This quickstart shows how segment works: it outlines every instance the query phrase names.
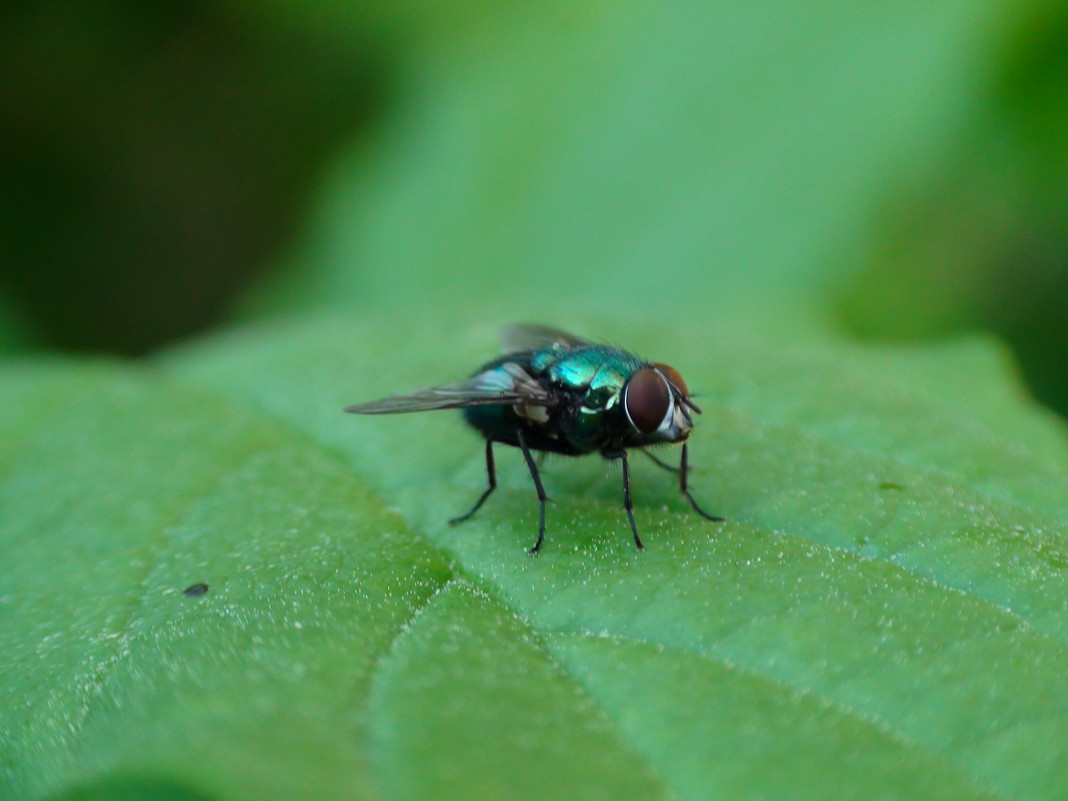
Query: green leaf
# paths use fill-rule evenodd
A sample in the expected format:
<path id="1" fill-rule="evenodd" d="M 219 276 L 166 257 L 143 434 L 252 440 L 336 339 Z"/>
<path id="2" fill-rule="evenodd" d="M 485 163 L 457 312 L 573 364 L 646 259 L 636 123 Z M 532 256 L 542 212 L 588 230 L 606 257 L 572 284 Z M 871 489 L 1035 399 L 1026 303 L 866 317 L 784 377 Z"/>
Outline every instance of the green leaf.
<path id="1" fill-rule="evenodd" d="M 128 773 L 175 779 L 214 798 L 368 797 L 365 756 L 366 726 L 362 703 L 379 657 L 408 620 L 451 574 L 439 555 L 352 477 L 344 465 L 290 428 L 237 405 L 158 376 L 116 365 L 8 365 L 2 386 L 4 417 L 0 544 L 6 557 L 0 592 L 3 781 L 19 797 L 34 796 L 72 783 Z M 210 587 L 202 597 L 186 597 L 182 590 L 200 582 Z"/>
<path id="2" fill-rule="evenodd" d="M 660 780 L 604 712 L 591 701 L 516 613 L 466 582 L 451 583 L 417 619 L 380 667 L 380 676 L 370 700 L 374 737 L 373 753 L 387 797 L 401 799 L 461 798 L 466 799 L 535 798 L 648 799 L 670 798 L 669 784 Z"/>
<path id="3" fill-rule="evenodd" d="M 693 447 L 695 493 L 706 506 L 729 517 L 723 526 L 704 522 L 678 497 L 671 478 L 651 464 L 634 463 L 636 516 L 649 550 L 635 552 L 621 507 L 619 478 L 594 459 L 548 461 L 549 537 L 539 558 L 527 556 L 538 514 L 525 469 L 512 451 L 499 455 L 500 489 L 474 519 L 458 527 L 444 523 L 485 486 L 479 445 L 450 413 L 362 419 L 341 414 L 343 404 L 460 375 L 492 352 L 486 326 L 447 340 L 416 323 L 402 331 L 324 317 L 246 330 L 173 353 L 152 370 L 109 363 L 4 366 L 0 502 L 0 608 L 1 768 L 12 798 L 115 791 L 131 798 L 161 788 L 180 798 L 527 798 L 554 797 L 669 798 L 827 797 L 1056 799 L 1068 780 L 1068 596 L 1063 592 L 1068 546 L 1068 443 L 1063 426 L 1022 398 L 998 348 L 980 340 L 928 350 L 862 348 L 830 342 L 789 346 L 740 335 L 730 342 L 642 327 L 629 335 L 643 351 L 673 362 L 704 395 Z M 199 598 L 182 593 L 197 582 L 210 586 Z"/>
<path id="4" fill-rule="evenodd" d="M 639 556 L 630 545 L 616 476 L 604 476 L 595 459 L 549 462 L 550 540 L 537 561 L 524 557 L 536 524 L 536 509 L 522 465 L 500 458 L 502 490 L 473 522 L 451 529 L 443 521 L 476 495 L 483 482 L 480 448 L 444 415 L 352 420 L 353 438 L 338 435 L 338 422 L 317 412 L 327 397 L 344 402 L 451 377 L 480 357 L 465 338 L 446 354 L 429 344 L 394 361 L 376 357 L 424 339 L 418 325 L 387 334 L 337 321 L 265 336 L 260 357 L 246 337 L 177 359 L 179 372 L 258 403 L 347 455 L 353 468 L 405 510 L 417 528 L 544 638 L 545 648 L 596 699 L 675 793 L 692 798 L 720 772 L 743 776 L 747 793 L 770 795 L 783 776 L 760 778 L 758 768 L 777 747 L 799 755 L 825 748 L 823 760 L 797 761 L 799 797 L 822 797 L 823 780 L 865 781 L 863 795 L 1055 797 L 1066 776 L 1056 762 L 1064 756 L 1068 597 L 1058 589 L 1068 562 L 1068 440 L 1063 424 L 1024 399 L 999 348 L 979 340 L 928 350 L 862 348 L 830 344 L 789 347 L 739 336 L 729 341 L 640 330 L 644 352 L 671 356 L 693 385 L 704 388 L 704 416 L 693 443 L 699 497 L 733 521 L 720 529 L 696 518 L 655 468 L 636 467 L 635 490 L 650 551 Z M 718 762 L 677 752 L 655 737 L 662 714 L 678 721 L 673 738 L 704 743 L 710 723 L 721 718 L 719 693 L 689 693 L 684 678 L 697 665 L 704 665 L 699 687 L 726 671 L 771 706 L 762 718 L 746 703 L 725 732 Z M 787 746 L 758 721 L 781 716 L 806 720 Z M 658 670 L 677 689 L 675 702 L 640 690 Z M 586 640 L 601 637 L 621 668 L 609 675 L 594 667 L 607 658 Z M 835 742 L 852 741 L 862 756 L 847 765 Z M 891 782 L 886 775 L 903 760 L 916 767 Z M 371 378 L 345 395 L 348 376 Z M 754 748 L 752 763 L 738 763 L 742 745 Z M 300 365 L 276 383 L 264 377 Z M 698 763 L 687 783 L 683 759 Z M 449 676 L 426 665 L 426 676 Z M 350 373 L 334 372 L 347 359 Z M 407 376 L 414 363 L 422 379 Z"/>

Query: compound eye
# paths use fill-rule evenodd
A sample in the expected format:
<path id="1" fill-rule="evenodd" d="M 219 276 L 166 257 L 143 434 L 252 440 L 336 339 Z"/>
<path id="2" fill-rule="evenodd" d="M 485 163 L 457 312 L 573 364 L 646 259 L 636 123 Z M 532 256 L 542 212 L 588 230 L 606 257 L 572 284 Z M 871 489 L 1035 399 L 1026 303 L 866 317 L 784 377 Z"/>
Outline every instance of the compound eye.
<path id="1" fill-rule="evenodd" d="M 685 397 L 689 396 L 688 386 L 680 374 L 671 366 L 661 363 L 654 363 L 653 367 L 660 371 L 670 384 L 672 384 Z"/>
<path id="2" fill-rule="evenodd" d="M 665 379 L 654 368 L 642 368 L 633 375 L 626 385 L 624 400 L 625 411 L 632 425 L 641 433 L 648 434 L 656 431 L 667 417 L 672 405 L 671 392 Z"/>

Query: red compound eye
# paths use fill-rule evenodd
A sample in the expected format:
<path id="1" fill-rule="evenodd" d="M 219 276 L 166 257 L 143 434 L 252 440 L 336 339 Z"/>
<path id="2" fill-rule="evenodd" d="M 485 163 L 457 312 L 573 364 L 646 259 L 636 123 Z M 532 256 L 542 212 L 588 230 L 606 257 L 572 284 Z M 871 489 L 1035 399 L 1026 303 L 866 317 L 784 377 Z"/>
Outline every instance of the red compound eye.
<path id="1" fill-rule="evenodd" d="M 660 371 L 670 384 L 680 391 L 684 397 L 688 397 L 690 393 L 687 384 L 679 373 L 671 366 L 661 363 L 654 363 L 653 366 Z"/>
<path id="2" fill-rule="evenodd" d="M 624 399 L 625 410 L 631 422 L 641 433 L 648 434 L 657 430 L 666 417 L 671 406 L 671 392 L 664 378 L 654 368 L 642 368 L 633 375 L 626 385 Z"/>

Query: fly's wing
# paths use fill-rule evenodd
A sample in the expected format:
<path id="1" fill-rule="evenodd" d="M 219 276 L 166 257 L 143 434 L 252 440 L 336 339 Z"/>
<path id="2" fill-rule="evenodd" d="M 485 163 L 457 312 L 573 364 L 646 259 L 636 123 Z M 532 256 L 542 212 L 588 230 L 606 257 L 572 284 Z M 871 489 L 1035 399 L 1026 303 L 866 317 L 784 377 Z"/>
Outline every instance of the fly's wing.
<path id="1" fill-rule="evenodd" d="M 490 405 L 521 405 L 547 408 L 556 405 L 556 400 L 543 389 L 539 383 L 517 364 L 507 361 L 499 367 L 485 371 L 463 381 L 391 396 L 367 403 L 348 406 L 343 411 L 364 414 L 389 414 Z"/>
<path id="2" fill-rule="evenodd" d="M 546 326 L 529 324 L 519 324 L 509 326 L 502 331 L 501 340 L 502 347 L 504 354 L 538 350 L 559 345 L 567 349 L 595 344 L 589 340 L 576 336 L 558 329 Z"/>

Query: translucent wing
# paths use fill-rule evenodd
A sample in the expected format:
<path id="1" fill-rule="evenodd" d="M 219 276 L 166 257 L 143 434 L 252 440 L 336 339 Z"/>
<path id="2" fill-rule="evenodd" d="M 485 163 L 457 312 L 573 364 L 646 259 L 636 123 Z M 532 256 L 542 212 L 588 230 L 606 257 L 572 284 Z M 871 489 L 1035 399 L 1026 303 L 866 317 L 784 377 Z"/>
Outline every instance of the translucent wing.
<path id="1" fill-rule="evenodd" d="M 467 380 L 444 385 L 391 396 L 367 403 L 349 406 L 343 411 L 364 414 L 389 414 L 490 405 L 518 405 L 542 407 L 556 406 L 556 400 L 543 389 L 539 383 L 517 364 L 508 362 L 499 367 L 485 371 Z"/>
<path id="2" fill-rule="evenodd" d="M 506 327 L 503 331 L 501 337 L 502 348 L 504 353 L 513 353 L 527 351 L 538 350 L 556 345 L 572 348 L 594 344 L 589 340 L 582 338 L 552 327 L 528 324 L 518 324 Z"/>

